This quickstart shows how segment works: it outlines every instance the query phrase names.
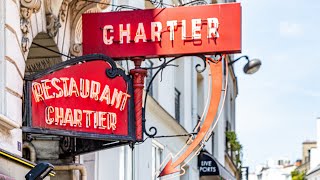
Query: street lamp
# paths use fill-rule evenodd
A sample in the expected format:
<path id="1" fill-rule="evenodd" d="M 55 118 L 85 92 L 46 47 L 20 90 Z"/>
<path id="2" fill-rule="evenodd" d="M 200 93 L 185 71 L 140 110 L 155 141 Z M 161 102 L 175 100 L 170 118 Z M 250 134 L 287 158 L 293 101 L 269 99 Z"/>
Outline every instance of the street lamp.
<path id="1" fill-rule="evenodd" d="M 41 180 L 45 178 L 54 168 L 54 166 L 52 164 L 48 163 L 44 162 L 46 163 L 40 163 L 38 164 L 25 175 L 25 179 L 28 180 Z"/>
<path id="2" fill-rule="evenodd" d="M 244 69 L 243 69 L 246 74 L 252 74 L 258 71 L 261 65 L 261 61 L 258 59 L 254 59 L 250 60 L 248 56 L 244 55 L 245 56 L 240 56 L 240 57 L 236 59 L 229 63 L 231 64 L 228 65 L 231 65 L 236 62 L 242 58 L 244 58 L 248 61 L 246 65 L 244 67 Z"/>

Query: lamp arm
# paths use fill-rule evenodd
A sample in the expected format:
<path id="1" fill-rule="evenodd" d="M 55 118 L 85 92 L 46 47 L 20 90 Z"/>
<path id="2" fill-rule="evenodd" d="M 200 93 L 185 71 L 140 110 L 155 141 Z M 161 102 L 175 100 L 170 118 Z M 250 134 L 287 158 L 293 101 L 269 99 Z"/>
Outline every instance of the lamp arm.
<path id="1" fill-rule="evenodd" d="M 238 58 L 229 63 L 229 65 L 231 65 L 236 62 L 242 58 L 245 58 L 249 63 L 249 57 L 246 55 L 242 55 L 244 56 L 241 56 Z"/>

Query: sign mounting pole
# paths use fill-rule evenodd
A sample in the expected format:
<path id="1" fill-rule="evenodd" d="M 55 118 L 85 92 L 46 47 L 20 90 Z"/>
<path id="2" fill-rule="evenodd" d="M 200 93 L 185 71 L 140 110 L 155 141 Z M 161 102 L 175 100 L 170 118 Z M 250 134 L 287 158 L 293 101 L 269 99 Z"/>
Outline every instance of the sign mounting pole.
<path id="1" fill-rule="evenodd" d="M 147 75 L 147 70 L 141 68 L 141 64 L 144 59 L 145 58 L 140 57 L 131 58 L 135 65 L 135 69 L 130 70 L 130 74 L 132 75 L 133 79 L 134 96 L 135 112 L 135 118 L 136 136 L 136 140 L 139 141 L 143 141 L 143 137 L 142 120 L 142 101 L 144 84 L 144 80 Z"/>

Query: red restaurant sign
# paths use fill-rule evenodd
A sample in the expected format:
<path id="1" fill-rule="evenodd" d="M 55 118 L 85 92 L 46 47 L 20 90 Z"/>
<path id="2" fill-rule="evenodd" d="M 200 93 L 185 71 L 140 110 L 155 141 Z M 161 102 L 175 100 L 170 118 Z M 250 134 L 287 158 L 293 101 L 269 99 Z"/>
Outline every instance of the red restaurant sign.
<path id="1" fill-rule="evenodd" d="M 62 69 L 44 75 L 30 82 L 31 114 L 32 117 L 31 126 L 33 128 L 54 130 L 56 132 L 70 132 L 75 136 L 88 137 L 102 139 L 111 136 L 119 136 L 126 137 L 131 135 L 129 132 L 130 103 L 132 98 L 131 87 L 129 86 L 130 80 L 126 80 L 121 74 L 113 74 L 122 71 L 115 67 L 105 60 L 92 58 L 94 59 L 85 59 L 88 61 L 70 66 L 66 66 Z M 108 77 L 108 72 L 115 75 L 115 77 Z"/>
<path id="2" fill-rule="evenodd" d="M 207 5 L 203 6 L 181 7 L 158 9 L 128 11 L 101 13 L 83 14 L 82 20 L 83 26 L 83 54 L 102 53 L 116 59 L 135 57 L 156 57 L 186 55 L 196 54 L 200 53 L 204 54 L 225 53 L 239 53 L 241 50 L 241 7 L 239 3 L 228 3 L 230 4 Z"/>

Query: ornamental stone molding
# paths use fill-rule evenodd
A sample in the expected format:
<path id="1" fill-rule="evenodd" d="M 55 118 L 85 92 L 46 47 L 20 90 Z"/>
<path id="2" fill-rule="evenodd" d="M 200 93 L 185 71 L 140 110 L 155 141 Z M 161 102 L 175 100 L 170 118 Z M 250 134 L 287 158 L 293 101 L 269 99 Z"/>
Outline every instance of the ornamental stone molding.
<path id="1" fill-rule="evenodd" d="M 41 0 L 21 0 L 20 3 L 21 1 L 21 6 L 24 7 L 25 7 L 31 10 L 35 13 L 39 11 L 41 6 Z"/>
<path id="2" fill-rule="evenodd" d="M 48 35 L 52 38 L 53 38 L 57 35 L 58 31 L 61 26 L 59 19 L 59 18 L 51 13 L 50 14 L 46 14 L 46 26 Z"/>
<path id="3" fill-rule="evenodd" d="M 63 1 L 60 8 L 59 15 L 60 18 L 62 22 L 65 22 L 66 21 L 67 11 L 69 4 L 72 0 L 63 0 Z"/>
<path id="4" fill-rule="evenodd" d="M 81 56 L 83 52 L 82 49 L 82 14 L 87 13 L 93 13 L 105 11 L 109 6 L 109 4 L 111 0 L 93 0 L 97 3 L 95 3 L 79 0 L 70 3 L 69 5 L 72 10 L 70 13 L 71 25 L 71 37 L 70 50 L 69 50 L 71 55 L 76 57 Z M 66 1 L 70 1 L 68 0 L 63 0 Z M 62 14 L 60 11 L 60 15 Z"/>
<path id="5" fill-rule="evenodd" d="M 58 31 L 61 26 L 59 19 L 53 12 L 51 6 L 51 0 L 46 0 L 45 12 L 46 14 L 46 26 L 47 32 L 49 36 L 49 37 L 53 38 L 57 35 Z"/>
<path id="6" fill-rule="evenodd" d="M 101 10 L 101 11 L 106 9 L 109 5 L 110 4 L 110 0 L 100 0 L 99 4 L 98 2 L 97 4 L 97 8 Z"/>
<path id="7" fill-rule="evenodd" d="M 23 51 L 23 52 L 27 52 L 29 45 L 29 40 L 28 36 L 31 28 L 31 23 L 30 18 L 32 14 L 32 13 L 36 13 L 40 10 L 41 4 L 41 0 L 21 0 L 20 3 L 21 3 L 20 10 L 21 19 L 20 20 L 20 26 L 22 33 L 21 47 Z"/>

